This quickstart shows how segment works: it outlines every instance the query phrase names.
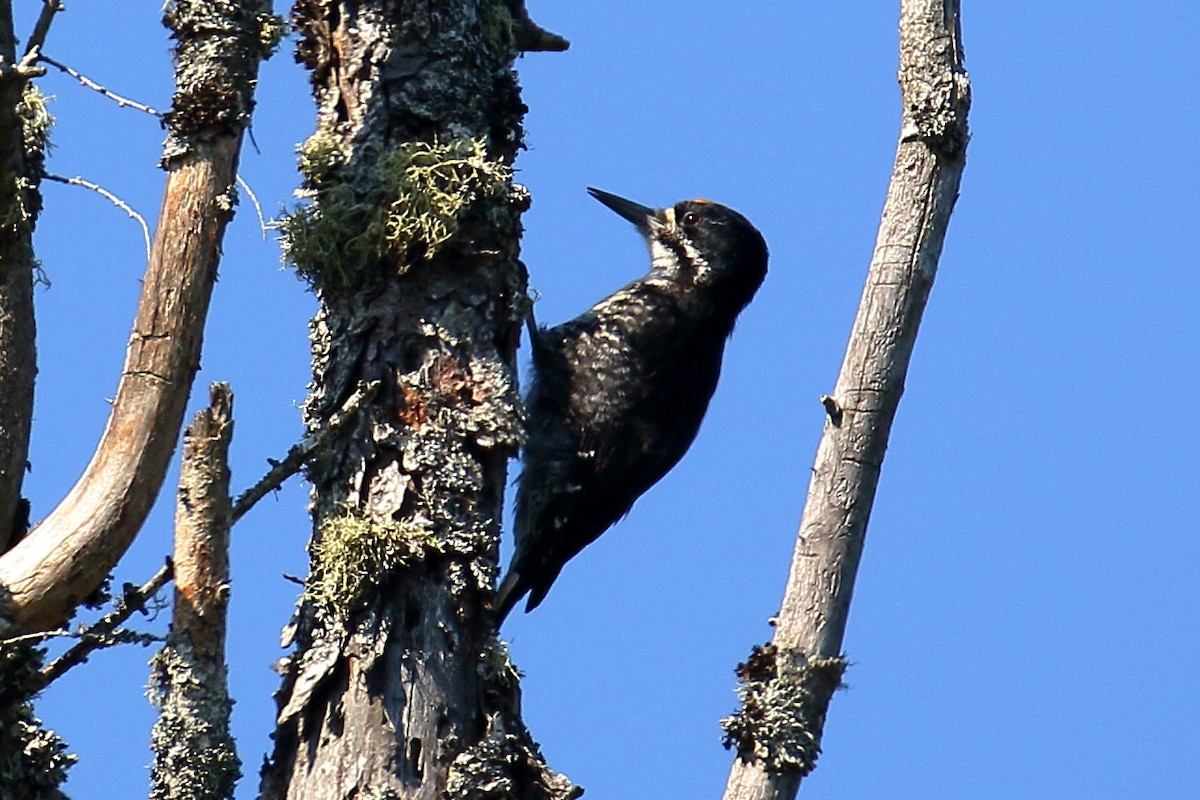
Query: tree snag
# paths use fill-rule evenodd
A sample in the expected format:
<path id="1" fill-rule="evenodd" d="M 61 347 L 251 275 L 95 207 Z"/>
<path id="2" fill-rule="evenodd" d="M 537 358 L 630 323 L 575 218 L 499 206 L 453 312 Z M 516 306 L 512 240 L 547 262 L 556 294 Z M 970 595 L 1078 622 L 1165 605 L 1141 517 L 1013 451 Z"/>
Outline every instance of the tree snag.
<path id="1" fill-rule="evenodd" d="M 228 452 L 233 430 L 232 409 L 233 396 L 227 383 L 210 386 L 210 406 L 199 411 L 185 433 L 176 513 L 174 552 L 175 586 L 172 623 L 165 647 L 151 660 L 150 696 L 161 711 L 150 736 L 153 756 L 150 800 L 231 800 L 241 768 L 230 729 L 231 708 L 225 659 L 226 617 L 229 595 L 230 510 Z"/>
<path id="2" fill-rule="evenodd" d="M 828 414 L 815 462 L 786 590 L 772 644 L 758 649 L 741 669 L 743 709 L 725 722 L 727 745 L 738 750 L 724 794 L 725 800 L 771 800 L 794 797 L 804 776 L 814 767 L 828 706 L 846 665 L 841 650 L 855 577 L 891 426 L 900 399 L 919 324 L 934 278 L 965 162 L 970 91 L 963 60 L 958 0 L 901 0 L 899 79 L 903 103 L 900 141 L 866 285 L 835 389 L 825 403 Z"/>

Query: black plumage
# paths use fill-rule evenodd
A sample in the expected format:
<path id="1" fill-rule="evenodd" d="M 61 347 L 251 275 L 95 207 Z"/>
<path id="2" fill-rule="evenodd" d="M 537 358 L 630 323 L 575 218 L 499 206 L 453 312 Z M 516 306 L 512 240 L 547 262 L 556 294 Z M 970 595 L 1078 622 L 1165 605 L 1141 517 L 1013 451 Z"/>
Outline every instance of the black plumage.
<path id="1" fill-rule="evenodd" d="M 590 194 L 637 226 L 648 241 L 651 271 L 574 319 L 550 329 L 530 328 L 533 351 L 533 380 L 527 397 L 528 427 L 517 494 L 514 529 L 517 548 L 496 600 L 497 626 L 527 593 L 527 612 L 541 603 L 564 564 L 631 510 L 633 503 L 680 460 L 695 438 L 718 381 L 725 343 L 737 318 L 762 283 L 768 267 L 764 237 L 741 215 L 719 204 L 701 200 L 683 201 L 667 209 L 654 210 L 591 188 Z"/>

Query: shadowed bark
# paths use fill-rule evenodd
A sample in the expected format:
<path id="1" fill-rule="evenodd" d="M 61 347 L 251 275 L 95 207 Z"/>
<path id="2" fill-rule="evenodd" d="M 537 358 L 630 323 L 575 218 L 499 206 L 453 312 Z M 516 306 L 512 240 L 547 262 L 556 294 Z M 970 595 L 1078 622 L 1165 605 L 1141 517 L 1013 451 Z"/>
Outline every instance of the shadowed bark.
<path id="1" fill-rule="evenodd" d="M 29 450 L 36 370 L 35 327 L 33 297 L 35 266 L 32 236 L 41 205 L 39 190 L 49 122 L 40 96 L 29 81 L 42 71 L 25 61 L 18 62 L 10 1 L 0 3 L 0 555 L 9 548 L 12 541 L 23 533 L 26 521 L 20 494 Z"/>
<path id="2" fill-rule="evenodd" d="M 970 91 L 963 60 L 958 0 L 902 0 L 900 30 L 900 84 L 903 106 L 900 141 L 866 285 L 834 393 L 823 400 L 828 416 L 816 458 L 786 591 L 772 644 L 756 649 L 740 668 L 742 710 L 724 722 L 727 745 L 738 750 L 724 795 L 725 800 L 771 800 L 794 797 L 804 776 L 814 768 L 829 702 L 846 666 L 841 650 L 856 573 L 889 435 L 964 168 Z"/>

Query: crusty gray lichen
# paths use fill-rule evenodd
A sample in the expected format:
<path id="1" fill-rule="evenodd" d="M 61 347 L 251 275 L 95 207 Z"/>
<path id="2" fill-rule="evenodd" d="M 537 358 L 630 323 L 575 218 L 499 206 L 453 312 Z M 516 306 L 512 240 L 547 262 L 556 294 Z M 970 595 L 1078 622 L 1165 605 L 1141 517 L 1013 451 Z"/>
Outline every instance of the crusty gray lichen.
<path id="1" fill-rule="evenodd" d="M 151 731 L 151 746 L 154 756 L 152 767 L 150 800 L 216 800 L 232 798 L 237 781 L 241 776 L 241 765 L 229 727 L 229 716 L 232 704 L 228 694 L 225 667 L 205 664 L 192 658 L 186 645 L 176 641 L 167 646 L 152 658 L 149 697 L 161 712 Z"/>
<path id="2" fill-rule="evenodd" d="M 488 735 L 476 745 L 459 754 L 450 765 L 447 779 L 446 800 L 507 800 L 519 796 L 528 800 L 573 800 L 583 794 L 583 787 L 576 786 L 566 777 L 549 769 L 535 748 L 525 745 L 518 736 L 504 732 L 498 717 L 494 716 L 489 720 Z"/>
<path id="3" fill-rule="evenodd" d="M 161 162 L 164 167 L 190 152 L 196 144 L 224 135 L 237 135 L 249 124 L 254 104 L 253 95 L 259 62 L 274 53 L 284 32 L 284 21 L 273 14 L 269 3 L 229 3 L 206 0 L 173 0 L 164 7 L 164 22 L 176 40 L 176 86 L 171 109 L 163 115 L 168 131 Z"/>
<path id="4" fill-rule="evenodd" d="M 811 772 L 821 751 L 820 742 L 829 701 L 834 691 L 841 686 L 841 679 L 847 664 L 843 658 L 797 658 L 798 665 L 789 665 L 772 644 L 754 648 L 749 659 L 738 667 L 739 683 L 738 694 L 742 707 L 737 713 L 721 720 L 726 748 L 735 748 L 743 761 L 761 763 L 764 769 L 774 773 L 794 771 L 803 776 Z"/>

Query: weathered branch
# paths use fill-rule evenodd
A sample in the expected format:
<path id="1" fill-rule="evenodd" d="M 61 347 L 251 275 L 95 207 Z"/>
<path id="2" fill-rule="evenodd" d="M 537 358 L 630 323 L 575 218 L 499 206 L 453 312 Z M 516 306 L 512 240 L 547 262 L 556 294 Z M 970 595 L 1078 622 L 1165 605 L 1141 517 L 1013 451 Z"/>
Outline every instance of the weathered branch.
<path id="1" fill-rule="evenodd" d="M 224 229 L 233 212 L 237 158 L 243 132 L 249 121 L 258 66 L 274 43 L 266 31 L 272 18 L 265 2 L 245 2 L 240 4 L 178 3 L 170 5 L 167 21 L 177 41 L 176 93 L 167 119 L 168 136 L 163 159 L 168 175 L 158 226 L 116 400 L 100 443 L 82 478 L 53 512 L 0 560 L 0 609 L 19 633 L 59 625 L 111 569 L 136 534 L 159 491 L 179 432 L 191 383 L 198 365 L 203 327 L 215 277 Z"/>
<path id="2" fill-rule="evenodd" d="M 150 237 L 149 228 L 143 216 L 136 211 L 118 196 L 98 184 L 78 176 L 68 177 L 47 173 L 42 176 L 46 180 L 87 189 L 96 193 L 124 212 L 131 218 L 139 224 L 142 232 L 147 259 L 149 261 L 152 247 Z"/>
<path id="3" fill-rule="evenodd" d="M 102 85 L 65 64 L 54 59 L 44 53 L 38 52 L 36 56 L 38 61 L 49 65 L 73 78 L 86 88 L 90 89 L 113 101 L 120 107 L 128 107 L 162 119 L 162 114 L 150 106 L 128 98 L 111 91 Z"/>
<path id="4" fill-rule="evenodd" d="M 54 18 L 57 13 L 64 10 L 61 0 L 43 0 L 43 7 L 35 24 L 33 30 L 26 44 L 26 54 L 33 53 L 40 49 L 44 43 Z"/>
<path id="5" fill-rule="evenodd" d="M 338 412 L 333 415 L 325 426 L 307 435 L 302 441 L 290 448 L 284 459 L 273 464 L 272 468 L 253 486 L 241 494 L 232 505 L 231 524 L 237 521 L 268 493 L 280 487 L 282 483 L 297 472 L 335 435 L 358 414 L 360 408 L 374 397 L 379 387 L 378 382 L 360 384 Z"/>
<path id="6" fill-rule="evenodd" d="M 80 641 L 48 665 L 41 671 L 35 691 L 40 691 L 75 666 L 85 662 L 94 651 L 114 643 L 112 636 L 119 626 L 135 613 L 141 610 L 173 576 L 173 565 L 169 560 L 141 587 L 132 587 L 124 593 L 114 610 L 78 634 Z"/>
<path id="7" fill-rule="evenodd" d="M 725 800 L 763 800 L 794 797 L 803 777 L 814 767 L 829 701 L 846 666 L 841 651 L 855 577 L 887 442 L 964 167 L 970 92 L 962 54 L 958 0 L 902 0 L 899 77 L 903 102 L 901 138 L 866 285 L 833 397 L 825 403 L 828 416 L 814 467 L 786 591 L 772 644 L 755 652 L 742 670 L 743 710 L 725 722 L 727 743 L 738 751 L 724 795 Z"/>
<path id="8" fill-rule="evenodd" d="M 153 754 L 151 800 L 218 800 L 231 797 L 241 768 L 230 729 L 230 709 L 225 658 L 226 616 L 229 594 L 230 513 L 228 452 L 233 429 L 232 410 L 233 395 L 227 384 L 212 384 L 209 407 L 198 412 L 185 436 L 176 515 L 174 555 L 176 586 L 172 629 L 165 647 L 153 660 L 152 694 L 161 711 L 151 736 Z"/>

